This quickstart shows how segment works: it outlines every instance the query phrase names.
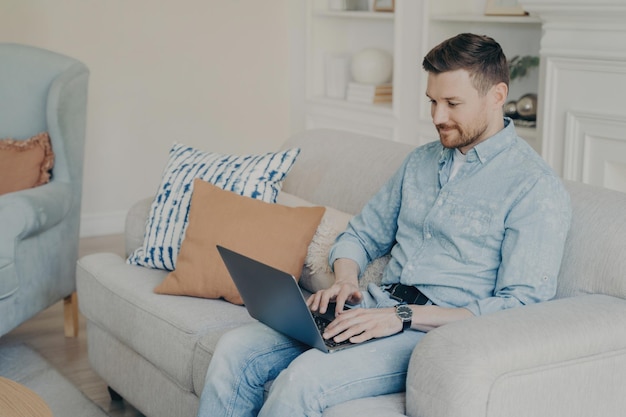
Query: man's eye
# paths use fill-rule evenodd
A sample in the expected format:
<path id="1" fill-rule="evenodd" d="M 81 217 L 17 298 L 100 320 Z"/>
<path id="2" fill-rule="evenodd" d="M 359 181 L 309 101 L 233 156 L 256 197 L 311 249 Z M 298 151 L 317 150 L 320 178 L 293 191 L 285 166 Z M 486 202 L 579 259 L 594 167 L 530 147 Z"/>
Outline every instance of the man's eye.
<path id="1" fill-rule="evenodd" d="M 455 107 L 459 105 L 461 103 L 453 102 L 448 102 L 449 107 Z"/>

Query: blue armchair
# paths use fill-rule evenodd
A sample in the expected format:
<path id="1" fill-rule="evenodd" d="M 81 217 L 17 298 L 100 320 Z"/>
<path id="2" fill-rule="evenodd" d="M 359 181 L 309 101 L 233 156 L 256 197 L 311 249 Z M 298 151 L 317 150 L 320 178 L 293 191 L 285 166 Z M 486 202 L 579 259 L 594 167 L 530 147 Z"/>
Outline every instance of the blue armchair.
<path id="1" fill-rule="evenodd" d="M 87 91 L 89 72 L 86 66 L 77 60 L 46 50 L 23 45 L 0 43 L 0 139 L 25 140 L 41 132 L 48 132 L 55 158 L 50 182 L 42 186 L 0 195 L 0 337 L 44 309 L 61 300 L 65 299 L 65 336 L 76 336 L 78 331 L 78 312 L 75 291 L 75 271 L 78 251 L 84 145 L 85 139 Z"/>

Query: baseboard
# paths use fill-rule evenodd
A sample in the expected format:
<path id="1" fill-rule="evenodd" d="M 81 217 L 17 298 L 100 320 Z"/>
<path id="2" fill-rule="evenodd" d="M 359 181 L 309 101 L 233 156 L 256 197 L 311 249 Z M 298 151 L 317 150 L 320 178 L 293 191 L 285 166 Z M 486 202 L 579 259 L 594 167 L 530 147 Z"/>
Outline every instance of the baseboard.
<path id="1" fill-rule="evenodd" d="M 105 213 L 85 214 L 81 216 L 80 233 L 80 237 L 88 237 L 109 235 L 123 233 L 125 226 L 125 222 L 127 211 L 121 210 L 123 211 L 118 211 Z"/>

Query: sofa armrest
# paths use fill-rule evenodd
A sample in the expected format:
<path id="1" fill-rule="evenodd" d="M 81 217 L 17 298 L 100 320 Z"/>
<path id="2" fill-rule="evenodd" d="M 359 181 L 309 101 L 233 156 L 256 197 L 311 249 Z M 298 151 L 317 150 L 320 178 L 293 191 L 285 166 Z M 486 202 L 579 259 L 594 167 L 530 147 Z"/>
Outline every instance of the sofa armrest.
<path id="1" fill-rule="evenodd" d="M 70 184 L 62 182 L 52 182 L 37 187 L 6 194 L 0 196 L 0 216 L 3 240 L 23 239 L 35 234 L 43 232 L 54 226 L 64 219 L 70 209 L 73 197 Z"/>
<path id="2" fill-rule="evenodd" d="M 509 310 L 446 325 L 429 333 L 418 345 L 412 355 L 407 382 L 407 416 L 423 417 L 524 416 L 618 415 L 626 408 L 623 390 L 626 384 L 626 300 L 603 295 L 585 295 Z"/>
<path id="3" fill-rule="evenodd" d="M 126 217 L 125 226 L 125 244 L 126 258 L 137 248 L 143 245 L 146 226 L 152 202 L 155 197 L 148 197 L 136 202 L 129 210 Z"/>

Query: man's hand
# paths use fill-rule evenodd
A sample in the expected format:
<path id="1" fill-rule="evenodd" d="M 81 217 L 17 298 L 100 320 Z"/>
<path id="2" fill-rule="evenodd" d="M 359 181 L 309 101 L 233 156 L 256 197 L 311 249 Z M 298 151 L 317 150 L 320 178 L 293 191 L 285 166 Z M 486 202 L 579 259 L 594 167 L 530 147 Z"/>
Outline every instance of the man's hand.
<path id="1" fill-rule="evenodd" d="M 389 336 L 398 333 L 402 331 L 402 321 L 396 316 L 395 308 L 385 308 L 365 309 L 359 308 L 342 311 L 327 327 L 323 336 L 326 340 L 332 338 L 337 342 L 341 342 L 349 339 L 353 343 L 360 343 L 371 339 Z"/>
<path id="2" fill-rule="evenodd" d="M 396 314 L 395 307 L 390 308 L 352 309 L 342 311 L 326 328 L 324 339 L 333 338 L 337 343 L 348 339 L 353 343 L 359 343 L 367 340 L 389 336 L 401 332 L 402 328 L 402 322 Z M 413 310 L 412 329 L 427 332 L 443 325 L 456 321 L 472 317 L 474 315 L 466 308 L 445 308 L 433 305 L 408 305 Z"/>
<path id="3" fill-rule="evenodd" d="M 357 304 L 361 301 L 362 297 L 358 284 L 358 265 L 352 260 L 342 258 L 335 261 L 334 266 L 335 278 L 335 282 L 331 287 L 317 292 L 308 298 L 307 303 L 310 310 L 317 311 L 322 314 L 326 313 L 329 302 L 336 302 L 335 316 L 344 310 L 346 302 L 352 304 Z"/>
<path id="4" fill-rule="evenodd" d="M 358 284 L 358 266 L 354 261 L 342 258 L 335 261 L 334 267 L 335 275 L 335 283 L 327 289 L 319 291 L 308 298 L 307 304 L 312 311 L 317 311 L 322 314 L 326 313 L 330 301 L 336 303 L 335 318 L 327 328 L 323 337 L 327 339 L 333 338 L 337 343 L 349 339 L 353 343 L 359 343 L 374 338 L 389 336 L 402 331 L 402 323 L 396 315 L 394 308 L 380 309 L 363 309 L 359 308 L 344 310 L 346 302 L 352 304 L 357 304 L 363 299 Z"/>
<path id="5" fill-rule="evenodd" d="M 308 298 L 307 303 L 310 310 L 325 314 L 330 302 L 336 302 L 335 315 L 335 320 L 327 327 L 324 335 L 326 339 L 333 338 L 337 343 L 348 339 L 355 344 L 371 339 L 384 337 L 399 333 L 402 329 L 402 321 L 396 316 L 395 308 L 365 309 L 359 308 L 344 310 L 346 302 L 352 304 L 357 304 L 363 299 L 358 284 L 359 269 L 357 264 L 350 259 L 340 258 L 334 262 L 335 283 L 327 289 L 319 291 Z M 432 305 L 426 306 L 419 306 L 411 305 L 413 312 L 412 329 L 427 332 L 444 324 L 474 316 L 471 312 L 464 308 L 444 308 Z"/>

